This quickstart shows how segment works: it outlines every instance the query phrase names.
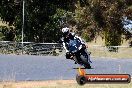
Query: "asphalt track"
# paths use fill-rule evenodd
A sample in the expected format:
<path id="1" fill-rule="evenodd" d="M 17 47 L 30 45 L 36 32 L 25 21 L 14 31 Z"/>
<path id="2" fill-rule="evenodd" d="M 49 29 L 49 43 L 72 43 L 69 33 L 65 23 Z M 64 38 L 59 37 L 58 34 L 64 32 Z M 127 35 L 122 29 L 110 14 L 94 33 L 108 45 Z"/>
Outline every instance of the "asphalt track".
<path id="1" fill-rule="evenodd" d="M 19 55 L 1 55 L 0 53 L 0 81 L 6 81 L 13 80 L 17 81 L 42 80 L 48 80 L 65 79 L 75 79 L 76 73 L 77 75 L 77 70 L 72 68 L 80 67 L 78 66 L 80 65 L 75 65 L 73 60 L 66 60 L 64 56 L 37 56 Z M 132 75 L 132 59 L 128 59 L 126 58 L 122 59 L 104 58 L 91 58 L 91 59 L 93 63 L 91 64 L 94 69 L 88 69 L 86 70 L 88 74 L 123 74 L 125 74 L 123 73 Z"/>

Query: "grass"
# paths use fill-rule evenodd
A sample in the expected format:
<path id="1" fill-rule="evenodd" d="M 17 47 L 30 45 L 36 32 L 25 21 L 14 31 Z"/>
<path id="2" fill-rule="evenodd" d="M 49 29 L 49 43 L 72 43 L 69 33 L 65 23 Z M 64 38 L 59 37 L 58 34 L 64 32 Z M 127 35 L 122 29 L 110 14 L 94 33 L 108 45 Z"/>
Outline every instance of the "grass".
<path id="1" fill-rule="evenodd" d="M 118 52 L 108 52 L 106 48 L 102 47 L 96 47 L 98 48 L 94 47 L 90 47 L 87 49 L 91 52 L 91 56 L 96 57 L 105 57 L 109 58 L 107 57 L 112 58 L 124 58 L 122 59 L 127 58 L 132 58 L 132 53 L 131 55 L 132 49 L 132 48 L 119 48 Z"/>
<path id="2" fill-rule="evenodd" d="M 101 39 L 103 38 L 99 37 L 98 36 L 97 40 L 91 41 L 93 42 L 89 42 L 87 43 L 88 47 L 88 51 L 92 52 L 91 53 L 91 56 L 96 57 L 102 57 L 117 58 L 124 58 L 122 59 L 127 58 L 131 58 L 132 60 L 132 53 L 131 55 L 132 50 L 132 46 L 131 48 L 129 47 L 120 47 L 118 50 L 118 52 L 109 52 L 107 48 L 105 47 L 101 47 L 106 45 L 104 43 L 105 41 Z M 126 41 L 124 40 L 121 46 L 129 46 L 128 42 L 130 41 Z M 98 46 L 93 46 L 96 45 Z"/>
<path id="3" fill-rule="evenodd" d="M 132 82 L 128 84 L 86 84 L 82 86 L 78 85 L 75 80 L 58 80 L 54 81 L 56 80 L 53 80 L 49 81 L 32 81 L 18 82 L 1 82 L 0 84 L 0 88 L 132 88 Z"/>

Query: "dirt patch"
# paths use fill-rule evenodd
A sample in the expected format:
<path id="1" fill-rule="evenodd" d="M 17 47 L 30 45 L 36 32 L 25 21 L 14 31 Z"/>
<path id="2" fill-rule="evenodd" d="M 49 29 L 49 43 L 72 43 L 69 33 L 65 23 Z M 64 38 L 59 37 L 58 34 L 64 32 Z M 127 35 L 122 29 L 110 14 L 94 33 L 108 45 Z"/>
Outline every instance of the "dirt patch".
<path id="1" fill-rule="evenodd" d="M 50 80 L 48 81 L 28 81 L 14 82 L 0 82 L 0 88 L 35 88 L 48 87 L 55 87 L 59 85 L 65 85 L 69 84 L 67 85 L 74 84 L 77 82 L 74 80 Z"/>
<path id="2" fill-rule="evenodd" d="M 132 88 L 132 83 L 124 84 L 86 84 L 82 86 L 78 85 L 76 82 L 76 80 L 51 80 L 49 81 L 29 81 L 15 82 L 0 82 L 0 88 Z"/>

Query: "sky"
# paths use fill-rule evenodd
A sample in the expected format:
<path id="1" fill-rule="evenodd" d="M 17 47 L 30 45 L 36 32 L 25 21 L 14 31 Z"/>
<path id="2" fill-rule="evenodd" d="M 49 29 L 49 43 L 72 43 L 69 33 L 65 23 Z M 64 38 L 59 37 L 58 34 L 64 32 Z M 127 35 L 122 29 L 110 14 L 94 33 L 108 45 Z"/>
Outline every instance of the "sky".
<path id="1" fill-rule="evenodd" d="M 130 32 L 132 35 L 132 20 L 127 19 L 127 17 L 124 17 L 123 20 L 122 24 L 123 23 L 124 24 L 123 28 L 125 28 L 125 30 Z"/>

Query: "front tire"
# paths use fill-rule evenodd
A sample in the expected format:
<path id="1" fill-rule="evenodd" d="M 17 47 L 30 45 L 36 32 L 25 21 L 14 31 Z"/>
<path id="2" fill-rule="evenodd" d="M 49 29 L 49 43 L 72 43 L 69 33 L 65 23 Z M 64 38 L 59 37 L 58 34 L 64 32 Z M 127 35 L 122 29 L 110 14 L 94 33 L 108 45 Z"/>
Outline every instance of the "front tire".
<path id="1" fill-rule="evenodd" d="M 84 66 L 85 68 L 90 69 L 91 69 L 91 65 L 87 62 L 87 64 L 85 61 Z"/>

